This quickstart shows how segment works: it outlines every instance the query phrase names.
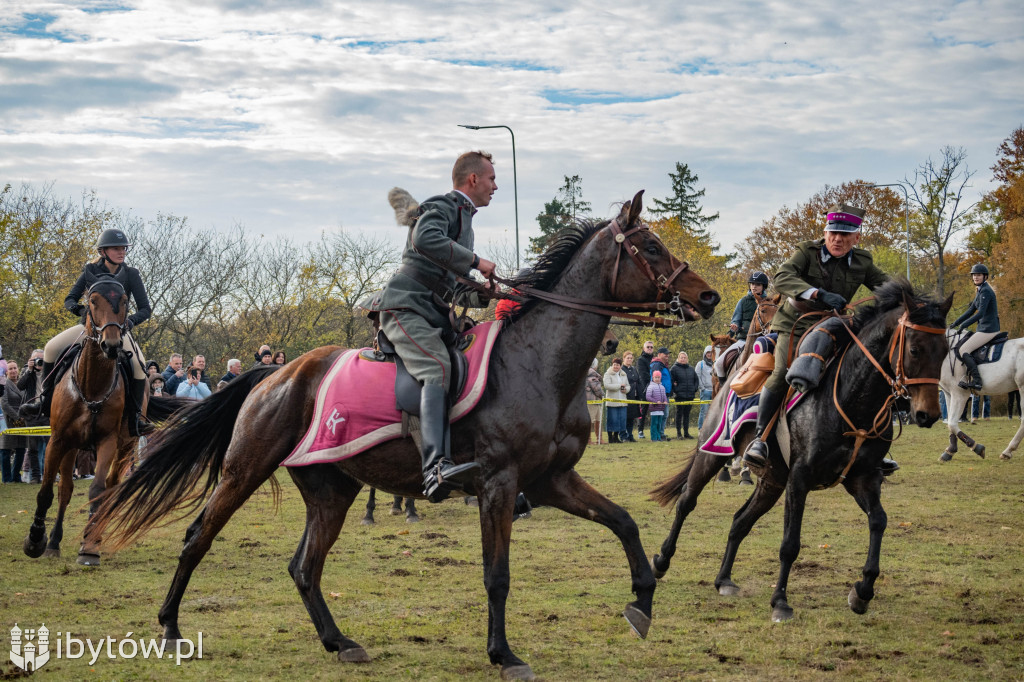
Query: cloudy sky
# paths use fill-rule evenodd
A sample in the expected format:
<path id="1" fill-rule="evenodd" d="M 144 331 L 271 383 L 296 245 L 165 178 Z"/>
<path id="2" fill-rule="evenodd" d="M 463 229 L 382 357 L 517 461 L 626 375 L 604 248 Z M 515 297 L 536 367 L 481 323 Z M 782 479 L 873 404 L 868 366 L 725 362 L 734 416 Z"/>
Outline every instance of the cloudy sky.
<path id="1" fill-rule="evenodd" d="M 897 183 L 945 145 L 964 146 L 976 175 L 971 193 L 989 190 L 996 146 L 1024 121 L 1024 5 L 1018 0 L 932 0 L 820 2 L 535 2 L 352 2 L 325 0 L 87 0 L 79 1 L 5 0 L 0 5 L 0 183 L 53 183 L 62 196 L 93 188 L 107 202 L 149 220 L 159 212 L 187 216 L 195 227 L 226 229 L 241 223 L 251 232 L 303 241 L 339 228 L 402 240 L 386 200 L 387 189 L 399 184 L 419 198 L 450 189 L 450 164 L 459 152 L 480 147 L 496 154 L 499 191 L 475 221 L 479 245 L 512 243 L 515 223 L 511 139 L 506 129 L 467 131 L 456 124 L 507 125 L 515 131 L 521 242 L 537 232 L 535 218 L 567 175 L 579 174 L 596 215 L 608 216 L 612 204 L 646 188 L 648 197 L 666 197 L 675 161 L 688 163 L 706 189 L 705 210 L 722 214 L 713 229 L 727 249 L 781 207 L 804 201 L 823 186 L 856 179 Z"/>

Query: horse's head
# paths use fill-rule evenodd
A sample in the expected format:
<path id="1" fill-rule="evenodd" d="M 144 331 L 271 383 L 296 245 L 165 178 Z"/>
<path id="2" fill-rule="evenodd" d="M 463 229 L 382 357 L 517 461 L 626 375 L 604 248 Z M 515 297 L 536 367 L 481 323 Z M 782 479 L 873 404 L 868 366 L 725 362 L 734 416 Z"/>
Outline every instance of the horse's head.
<path id="1" fill-rule="evenodd" d="M 611 278 L 609 292 L 616 300 L 626 302 L 655 302 L 669 304 L 666 311 L 688 321 L 711 316 L 720 300 L 719 294 L 701 277 L 689 269 L 688 264 L 676 258 L 652 229 L 640 219 L 642 190 L 632 200 L 624 203 L 618 216 L 607 225 L 598 235 L 601 240 L 608 240 L 615 248 L 609 259 Z"/>
<path id="2" fill-rule="evenodd" d="M 710 334 L 709 336 L 713 350 L 716 359 L 735 342 L 734 338 L 727 335 L 720 335 Z"/>
<path id="3" fill-rule="evenodd" d="M 942 363 L 946 360 L 949 348 L 946 333 L 946 316 L 953 302 L 952 294 L 943 302 L 914 297 L 908 287 L 902 290 L 903 312 L 898 310 L 893 313 L 898 319 L 888 358 L 890 365 L 898 376 L 905 383 L 910 402 L 910 410 L 917 425 L 928 429 L 940 416 L 940 406 L 938 396 L 938 380 L 941 375 Z"/>
<path id="4" fill-rule="evenodd" d="M 128 298 L 122 285 L 116 279 L 104 277 L 100 279 L 89 288 L 87 295 L 86 335 L 96 341 L 107 358 L 115 359 L 122 344 L 122 335 L 128 310 Z"/>
<path id="5" fill-rule="evenodd" d="M 759 296 L 755 295 L 757 305 L 754 316 L 751 322 L 748 335 L 756 335 L 761 333 L 768 329 L 768 326 L 781 305 L 782 297 L 782 293 L 778 293 L 773 296 Z"/>

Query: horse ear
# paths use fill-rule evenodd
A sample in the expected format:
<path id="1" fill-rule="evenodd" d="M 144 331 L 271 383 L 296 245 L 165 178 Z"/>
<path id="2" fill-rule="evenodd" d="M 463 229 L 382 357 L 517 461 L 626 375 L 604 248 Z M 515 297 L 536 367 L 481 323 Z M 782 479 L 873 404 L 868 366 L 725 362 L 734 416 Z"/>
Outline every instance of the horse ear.
<path id="1" fill-rule="evenodd" d="M 629 219 L 631 208 L 631 202 L 626 200 L 621 207 L 620 212 L 616 219 L 619 224 L 622 228 L 626 228 L 629 224 Z"/>
<path id="2" fill-rule="evenodd" d="M 944 317 L 947 315 L 952 306 L 955 293 L 956 292 L 952 292 L 942 304 L 940 304 L 940 309 L 942 312 Z"/>
<path id="3" fill-rule="evenodd" d="M 782 293 L 778 293 L 773 297 L 772 301 L 776 304 L 780 304 L 782 299 Z"/>
<path id="4" fill-rule="evenodd" d="M 908 296 L 906 289 L 902 289 L 901 292 L 903 300 L 903 304 L 907 311 L 912 311 L 918 307 Z"/>
<path id="5" fill-rule="evenodd" d="M 642 196 L 645 190 L 640 190 L 636 194 L 631 202 L 629 202 L 629 215 L 627 225 L 632 226 L 638 218 L 643 208 L 642 201 Z"/>

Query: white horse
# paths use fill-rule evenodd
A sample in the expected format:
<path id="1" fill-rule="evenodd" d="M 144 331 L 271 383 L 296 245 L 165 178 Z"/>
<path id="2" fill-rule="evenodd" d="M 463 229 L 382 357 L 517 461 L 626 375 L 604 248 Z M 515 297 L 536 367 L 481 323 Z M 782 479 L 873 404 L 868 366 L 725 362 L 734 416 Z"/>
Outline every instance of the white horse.
<path id="1" fill-rule="evenodd" d="M 971 395 L 971 391 L 962 388 L 957 384 L 966 377 L 966 367 L 956 359 L 953 349 L 960 338 L 952 328 L 946 332 L 950 350 L 948 361 L 944 365 L 939 385 L 945 394 L 947 411 L 947 424 L 950 431 L 949 446 L 940 457 L 940 461 L 948 462 L 957 451 L 957 438 L 981 457 L 985 457 L 985 446 L 975 441 L 959 429 L 958 421 L 963 409 Z M 1024 396 L 1024 338 L 1006 340 L 999 360 L 978 365 L 984 387 L 978 395 L 1004 395 L 1016 390 L 1021 390 Z M 1001 454 L 1000 459 L 1009 460 L 1024 437 L 1024 419 L 1010 442 Z"/>

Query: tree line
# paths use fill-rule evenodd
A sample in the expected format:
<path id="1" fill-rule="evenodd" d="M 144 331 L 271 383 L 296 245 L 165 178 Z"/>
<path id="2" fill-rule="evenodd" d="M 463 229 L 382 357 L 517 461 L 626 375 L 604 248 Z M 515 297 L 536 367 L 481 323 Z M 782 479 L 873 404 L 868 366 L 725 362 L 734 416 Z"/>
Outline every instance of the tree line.
<path id="1" fill-rule="evenodd" d="M 193 228 L 186 218 L 163 213 L 150 220 L 108 207 L 91 191 L 74 200 L 55 196 L 51 186 L 6 185 L 0 195 L 0 339 L 7 357 L 22 361 L 30 351 L 73 323 L 62 302 L 86 260 L 95 257 L 93 245 L 101 230 L 118 226 L 136 242 L 128 262 L 142 271 L 155 314 L 134 332 L 147 355 L 163 363 L 171 352 L 203 353 L 213 363 L 247 355 L 264 342 L 292 357 L 321 345 L 363 346 L 371 343 L 372 330 L 355 303 L 384 284 L 400 260 L 400 251 L 384 240 L 339 230 L 302 244 L 253 236 L 238 224 L 225 231 Z M 945 147 L 903 178 L 910 206 L 905 219 L 904 193 L 860 179 L 821 188 L 800 205 L 783 207 L 753 228 L 734 253 L 722 253 L 711 226 L 720 216 L 704 212 L 699 176 L 685 163 L 675 163 L 670 196 L 649 200 L 650 222 L 668 246 L 723 295 L 715 318 L 665 331 L 615 326 L 623 347 L 638 351 L 644 338 L 675 351 L 686 350 L 696 362 L 711 333 L 725 333 L 734 304 L 746 293 L 746 278 L 754 269 L 773 274 L 800 240 L 820 238 L 827 210 L 840 202 L 867 208 L 861 245 L 871 250 L 878 265 L 894 276 L 907 271 L 906 226 L 909 221 L 911 281 L 921 290 L 944 294 L 956 290 L 956 308 L 963 309 L 975 293 L 964 276 L 973 262 L 986 262 L 1001 305 L 1003 327 L 1017 337 L 1024 333 L 1024 318 L 1016 313 L 1024 301 L 1024 277 L 1017 265 L 1024 261 L 1024 127 L 1016 129 L 1000 146 L 992 170 L 998 187 L 973 205 L 964 196 L 973 176 L 963 148 Z M 559 230 L 575 222 L 592 218 L 590 202 L 584 199 L 581 176 L 571 175 L 536 217 L 540 234 L 529 239 L 527 258 L 540 254 Z M 501 243 L 483 248 L 505 277 L 514 273 L 515 249 Z M 493 318 L 493 309 L 477 313 L 484 319 Z"/>

